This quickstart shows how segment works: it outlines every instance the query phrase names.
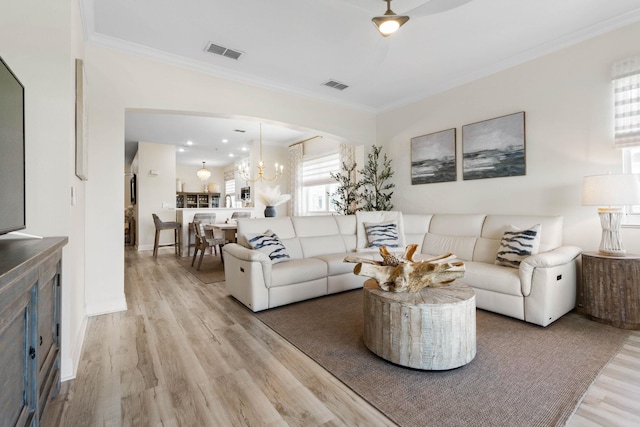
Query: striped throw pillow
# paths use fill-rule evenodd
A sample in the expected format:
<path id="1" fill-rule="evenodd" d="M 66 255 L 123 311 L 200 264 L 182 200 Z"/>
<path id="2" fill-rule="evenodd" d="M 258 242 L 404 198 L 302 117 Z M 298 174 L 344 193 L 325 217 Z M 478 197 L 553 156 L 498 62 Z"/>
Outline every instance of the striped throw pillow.
<path id="1" fill-rule="evenodd" d="M 373 223 L 363 223 L 366 232 L 368 243 L 368 247 L 379 247 L 383 246 L 390 247 L 399 247 L 399 238 L 397 221 L 387 221 L 389 222 Z"/>
<path id="2" fill-rule="evenodd" d="M 253 249 L 260 251 L 268 255 L 271 260 L 272 264 L 290 260 L 290 256 L 287 252 L 286 248 L 275 233 L 270 230 L 268 230 L 262 234 L 249 234 L 246 236 L 249 244 Z"/>
<path id="3" fill-rule="evenodd" d="M 527 257 L 538 253 L 540 243 L 541 225 L 539 224 L 525 230 L 520 230 L 515 227 L 511 226 L 509 230 L 505 231 L 496 258 L 495 264 L 516 268 L 518 268 L 522 260 Z"/>

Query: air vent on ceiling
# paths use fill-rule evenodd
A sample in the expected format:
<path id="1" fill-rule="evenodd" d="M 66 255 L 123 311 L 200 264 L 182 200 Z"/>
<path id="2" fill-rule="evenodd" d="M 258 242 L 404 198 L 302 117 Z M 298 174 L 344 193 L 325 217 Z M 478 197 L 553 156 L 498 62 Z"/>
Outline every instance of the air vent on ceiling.
<path id="1" fill-rule="evenodd" d="M 243 53 L 239 51 L 227 48 L 223 46 L 213 43 L 209 43 L 205 49 L 207 52 L 223 56 L 231 59 L 238 60 Z"/>
<path id="2" fill-rule="evenodd" d="M 245 133 L 246 131 L 247 130 L 240 129 L 236 129 L 233 131 L 240 133 Z"/>
<path id="3" fill-rule="evenodd" d="M 343 90 L 349 87 L 349 86 L 343 83 L 334 80 L 330 80 L 328 81 L 323 83 L 323 85 L 339 90 Z"/>

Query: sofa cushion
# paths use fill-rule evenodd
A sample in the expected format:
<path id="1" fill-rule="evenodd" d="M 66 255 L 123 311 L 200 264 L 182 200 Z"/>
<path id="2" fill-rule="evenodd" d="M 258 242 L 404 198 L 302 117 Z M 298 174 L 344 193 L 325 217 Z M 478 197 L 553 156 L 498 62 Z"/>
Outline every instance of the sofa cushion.
<path id="1" fill-rule="evenodd" d="M 423 242 L 425 234 L 428 232 L 431 219 L 433 215 L 429 214 L 403 214 L 403 225 L 404 229 L 405 245 L 416 244 L 419 246 L 416 252 L 421 252 L 421 246 Z"/>
<path id="2" fill-rule="evenodd" d="M 480 237 L 476 240 L 472 261 L 484 262 L 492 264 L 495 262 L 497 253 L 500 246 L 501 239 L 491 239 Z"/>
<path id="3" fill-rule="evenodd" d="M 334 216 L 328 215 L 314 215 L 310 216 L 298 216 L 290 217 L 297 237 L 311 237 L 333 235 L 339 234 L 339 228 Z"/>
<path id="4" fill-rule="evenodd" d="M 314 257 L 320 255 L 336 253 L 343 254 L 346 252 L 346 247 L 342 238 L 343 237 L 337 234 L 335 235 L 308 237 L 303 237 L 299 238 L 300 244 L 305 258 Z"/>
<path id="5" fill-rule="evenodd" d="M 336 221 L 338 225 L 340 235 L 341 235 L 347 252 L 352 252 L 356 250 L 356 215 L 336 215 L 333 216 Z"/>
<path id="6" fill-rule="evenodd" d="M 278 264 L 272 266 L 271 281 L 270 287 L 274 287 L 285 286 L 298 283 L 306 282 L 319 279 L 326 278 L 328 270 L 327 264 L 323 261 L 315 258 L 304 258 L 302 259 L 296 259 L 286 262 Z"/>
<path id="7" fill-rule="evenodd" d="M 472 259 L 476 238 L 473 236 L 461 236 L 441 235 L 430 233 L 426 233 L 422 246 L 422 253 L 435 256 L 450 253 L 454 254 L 458 258 L 466 261 Z"/>
<path id="8" fill-rule="evenodd" d="M 373 247 L 378 248 L 384 246 L 391 248 L 396 248 L 400 247 L 399 242 L 398 226 L 397 221 L 385 221 L 387 222 L 374 223 L 364 222 L 365 231 L 367 235 L 367 247 Z"/>
<path id="9" fill-rule="evenodd" d="M 285 247 L 276 234 L 269 230 L 268 230 L 263 233 L 257 234 L 250 233 L 246 234 L 247 240 L 252 249 L 265 253 L 270 259 L 273 264 L 288 261 L 290 257 Z"/>
<path id="10" fill-rule="evenodd" d="M 488 264 L 483 262 L 465 261 L 465 274 L 461 281 L 468 284 L 472 287 L 494 292 L 521 297 L 523 296 L 521 283 L 518 270 L 513 268 L 507 268 L 493 264 Z"/>
<path id="11" fill-rule="evenodd" d="M 348 273 L 352 273 L 357 263 L 352 263 L 344 262 L 344 257 L 350 254 L 345 253 L 341 254 L 327 254 L 314 257 L 323 261 L 327 264 L 328 268 L 328 275 L 331 276 L 343 274 Z M 358 257 L 370 259 L 374 259 L 376 253 L 366 253 L 362 254 L 359 254 Z"/>
<path id="12" fill-rule="evenodd" d="M 525 230 L 521 230 L 516 227 L 511 226 L 509 230 L 505 231 L 496 257 L 495 264 L 509 267 L 518 268 L 522 260 L 527 257 L 538 253 L 540 243 L 541 227 L 540 223 Z"/>
<path id="13" fill-rule="evenodd" d="M 429 232 L 435 234 L 453 236 L 474 236 L 479 237 L 481 234 L 486 215 L 480 214 L 434 214 L 430 221 Z"/>

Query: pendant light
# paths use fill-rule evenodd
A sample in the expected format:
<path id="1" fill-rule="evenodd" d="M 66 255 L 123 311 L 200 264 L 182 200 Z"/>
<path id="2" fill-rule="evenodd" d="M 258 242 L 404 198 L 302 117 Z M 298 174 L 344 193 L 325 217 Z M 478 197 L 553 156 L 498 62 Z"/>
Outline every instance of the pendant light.
<path id="1" fill-rule="evenodd" d="M 197 175 L 200 180 L 203 181 L 207 181 L 211 175 L 211 173 L 205 166 L 205 162 L 202 162 L 203 165 L 202 168 L 197 171 Z"/>

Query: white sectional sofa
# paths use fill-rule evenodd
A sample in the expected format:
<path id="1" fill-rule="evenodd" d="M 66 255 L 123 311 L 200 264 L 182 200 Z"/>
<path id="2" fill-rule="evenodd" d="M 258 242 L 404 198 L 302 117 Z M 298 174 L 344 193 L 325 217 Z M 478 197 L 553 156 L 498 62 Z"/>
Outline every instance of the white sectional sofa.
<path id="1" fill-rule="evenodd" d="M 403 214 L 399 212 L 361 212 L 352 216 L 314 216 L 238 219 L 238 243 L 225 245 L 223 249 L 226 285 L 230 294 L 253 311 L 259 311 L 307 299 L 361 287 L 367 278 L 353 274 L 354 264 L 342 262 L 346 254 L 377 258 L 378 248 L 367 248 L 367 238 L 364 227 L 365 222 L 376 223 L 393 220 L 397 222 L 400 244 L 396 251 L 402 253 L 406 244 L 414 243 L 420 245 L 415 260 L 451 252 L 465 262 L 466 272 L 462 281 L 475 288 L 477 307 L 543 326 L 548 325 L 574 308 L 580 248 L 562 245 L 563 219 L 559 216 L 495 215 L 473 214 Z M 504 232 L 510 227 L 525 229 L 537 224 L 541 225 L 539 252 L 524 259 L 518 269 L 494 264 Z M 278 236 L 290 258 L 283 262 L 274 263 L 265 252 L 252 249 L 247 239 L 271 230 Z"/>

